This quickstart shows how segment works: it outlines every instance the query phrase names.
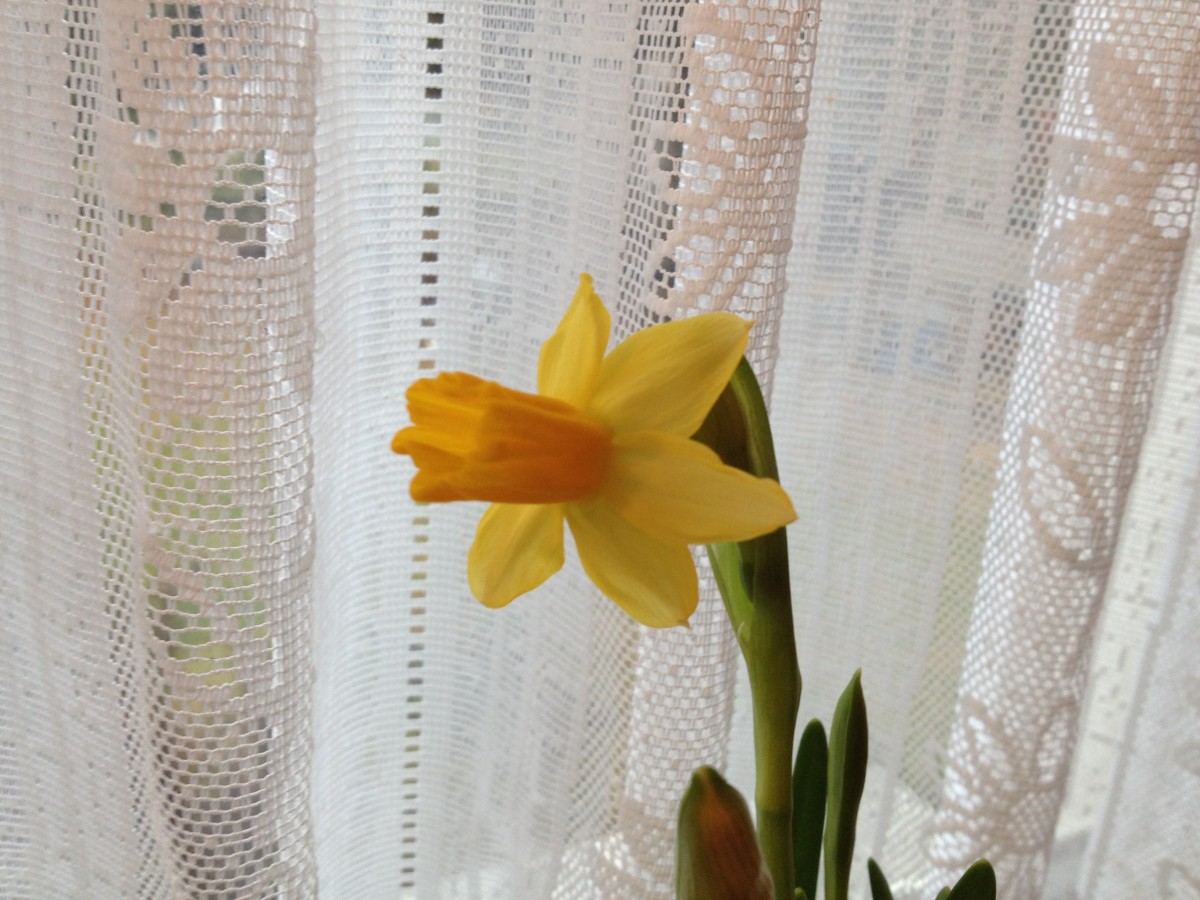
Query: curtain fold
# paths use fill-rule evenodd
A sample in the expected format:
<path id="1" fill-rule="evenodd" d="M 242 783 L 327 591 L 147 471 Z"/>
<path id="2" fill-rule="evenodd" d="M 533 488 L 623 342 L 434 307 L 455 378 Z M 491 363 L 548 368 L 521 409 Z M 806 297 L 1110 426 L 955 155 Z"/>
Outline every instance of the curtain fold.
<path id="1" fill-rule="evenodd" d="M 5 8 L 6 111 L 14 114 L 4 140 L 5 452 L 16 478 L 5 477 L 5 661 L 1 680 L 12 693 L 3 713 L 7 817 L 0 893 L 12 896 L 227 896 L 315 890 L 308 791 L 311 762 L 311 477 L 313 19 L 296 5 L 81 4 L 12 4 Z M 42 231 L 36 253 L 22 252 L 31 229 Z M 42 387 L 27 393 L 31 372 Z"/>
<path id="2" fill-rule="evenodd" d="M 1000 472 L 947 759 L 948 771 L 930 848 L 943 882 L 979 855 L 987 855 L 1014 894 L 1034 892 L 1042 885 L 1073 751 L 1092 642 L 1145 432 L 1161 355 L 1181 277 L 1188 240 L 1186 205 L 1194 195 L 1199 157 L 1197 83 L 1195 15 L 1170 2 L 1115 11 L 1107 3 L 1078 2 L 1049 159 L 1042 219 L 1002 448 Z M 1176 38 L 1172 45 L 1136 43 L 1149 21 Z"/>
<path id="3" fill-rule="evenodd" d="M 1195 490 L 1198 440 L 1196 377 L 1199 271 L 1193 251 L 1181 304 L 1177 303 L 1137 475 L 1129 497 L 1105 609 L 1096 637 L 1091 682 L 1064 815 L 1070 833 L 1088 834 L 1078 888 L 1080 896 L 1105 897 L 1144 892 L 1159 896 L 1184 896 L 1200 887 L 1195 850 L 1199 838 L 1191 811 L 1196 798 L 1191 790 L 1197 770 L 1196 695 L 1197 671 L 1192 650 L 1197 624 L 1197 494 Z M 1162 540 L 1162 534 L 1178 534 L 1181 540 Z"/>
<path id="4" fill-rule="evenodd" d="M 748 353 L 770 397 L 782 478 L 801 516 L 788 533 L 806 717 L 825 718 L 853 670 L 862 667 L 873 738 L 855 881 L 865 897 L 865 856 L 879 859 L 899 898 L 927 898 L 980 854 L 997 862 L 1003 898 L 1172 897 L 1200 893 L 1197 666 L 1197 276 L 1185 277 L 1200 170 L 1200 16 L 1191 0 L 638 0 L 349 0 L 199 0 L 193 3 L 11 0 L 0 15 L 0 454 L 0 897 L 669 898 L 677 801 L 695 765 L 714 764 L 753 795 L 745 676 L 701 552 L 702 602 L 688 630 L 646 631 L 597 593 L 573 559 L 544 587 L 496 612 L 470 598 L 464 564 L 481 505 L 421 506 L 408 497 L 409 464 L 388 450 L 413 379 L 456 369 L 530 389 L 539 352 L 586 270 L 613 312 L 615 340 L 655 322 L 725 309 L 755 320 Z"/>

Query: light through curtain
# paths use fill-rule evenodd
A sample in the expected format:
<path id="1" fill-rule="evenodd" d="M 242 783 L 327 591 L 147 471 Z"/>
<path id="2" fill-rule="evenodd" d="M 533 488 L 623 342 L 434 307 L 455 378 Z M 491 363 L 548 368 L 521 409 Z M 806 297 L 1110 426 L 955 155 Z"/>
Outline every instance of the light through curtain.
<path id="1" fill-rule="evenodd" d="M 647 632 L 599 597 L 575 565 L 499 613 L 470 600 L 462 565 L 480 508 L 415 506 L 407 497 L 408 464 L 388 452 L 413 378 L 455 368 L 529 387 L 538 347 L 557 322 L 580 271 L 591 271 L 622 336 L 655 321 L 726 308 L 755 319 L 750 355 L 770 394 L 784 481 L 801 516 L 789 533 L 806 717 L 826 717 L 851 671 L 863 667 L 873 746 L 859 850 L 879 859 L 901 898 L 925 898 L 978 854 L 996 861 L 1005 898 L 1200 895 L 1199 670 L 1192 659 L 1199 585 L 1197 345 L 1200 279 L 1184 277 L 1200 169 L 1200 14 L 1190 0 L 637 0 L 352 0 L 203 0 L 193 3 L 12 0 L 3 9 L 0 156 L 0 408 L 5 472 L 0 488 L 0 895 L 7 897 L 670 897 L 676 802 L 694 765 L 716 764 L 749 793 L 752 779 L 740 662 L 711 584 L 688 631 Z"/>

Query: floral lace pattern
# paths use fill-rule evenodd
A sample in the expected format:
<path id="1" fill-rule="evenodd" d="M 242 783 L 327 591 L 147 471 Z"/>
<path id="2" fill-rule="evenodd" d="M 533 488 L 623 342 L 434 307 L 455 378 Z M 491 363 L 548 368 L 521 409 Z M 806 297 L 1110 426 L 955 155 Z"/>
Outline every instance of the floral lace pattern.
<path id="1" fill-rule="evenodd" d="M 1003 896 L 1015 899 L 1039 895 L 1072 755 L 1092 643 L 1150 410 L 1151 396 L 1186 251 L 1186 222 L 1195 203 L 1196 163 L 1181 167 L 1178 159 L 1196 158 L 1198 147 L 1192 123 L 1200 110 L 1193 89 L 1197 56 L 1161 52 L 1155 45 L 1131 43 L 1151 15 L 1160 28 L 1194 29 L 1191 16 L 1168 3 L 1114 14 L 1107 3 L 1077 4 L 1075 51 L 1052 146 L 1041 237 L 1013 389 L 995 505 L 947 760 L 948 771 L 928 853 L 946 875 L 972 858 L 986 854 L 996 865 Z M 1191 880 L 1190 864 L 1173 860 L 1158 878 L 1173 891 Z M 1143 115 L 1167 124 L 1163 130 L 1140 128 Z"/>

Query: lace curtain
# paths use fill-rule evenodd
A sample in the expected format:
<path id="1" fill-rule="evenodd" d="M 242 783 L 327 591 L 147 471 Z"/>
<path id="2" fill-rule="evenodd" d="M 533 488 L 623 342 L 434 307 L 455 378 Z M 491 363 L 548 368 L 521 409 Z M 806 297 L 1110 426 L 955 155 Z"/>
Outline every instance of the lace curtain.
<path id="1" fill-rule="evenodd" d="M 388 452 L 413 378 L 458 368 L 523 387 L 582 270 L 591 272 L 621 335 L 663 319 L 725 308 L 755 319 L 750 355 L 770 393 L 784 481 L 801 516 L 789 533 L 806 717 L 826 718 L 851 671 L 862 666 L 873 737 L 859 852 L 879 859 L 900 898 L 926 898 L 980 854 L 996 862 L 1004 898 L 1200 897 L 1200 675 L 1193 644 L 1200 625 L 1200 277 L 1186 269 L 1200 168 L 1200 13 L 1189 0 L 663 0 L 315 0 L 8 0 L 0 40 L 0 343 L 0 897 L 669 898 L 675 811 L 692 767 L 712 763 L 751 789 L 748 714 L 739 661 L 711 583 L 689 630 L 645 631 L 596 594 L 575 564 L 501 613 L 470 600 L 463 565 L 478 506 L 418 507 L 407 498 L 408 463 Z"/>

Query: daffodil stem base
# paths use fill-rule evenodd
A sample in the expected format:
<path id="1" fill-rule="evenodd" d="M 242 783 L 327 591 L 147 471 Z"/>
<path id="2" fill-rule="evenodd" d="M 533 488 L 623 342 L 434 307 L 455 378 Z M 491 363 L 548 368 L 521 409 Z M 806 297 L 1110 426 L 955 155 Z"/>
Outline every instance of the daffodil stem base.
<path id="1" fill-rule="evenodd" d="M 794 693 L 785 687 L 788 682 L 785 672 L 776 672 L 784 678 L 778 679 L 765 672 L 756 680 L 751 666 L 751 680 L 756 766 L 755 804 L 759 839 L 764 859 L 774 881 L 778 900 L 793 900 L 792 790 L 791 785 L 792 747 L 798 702 L 798 672 L 792 684 L 797 685 Z M 764 668 L 780 669 L 786 666 L 772 665 Z M 793 693 L 796 702 L 791 702 L 788 693 Z"/>

